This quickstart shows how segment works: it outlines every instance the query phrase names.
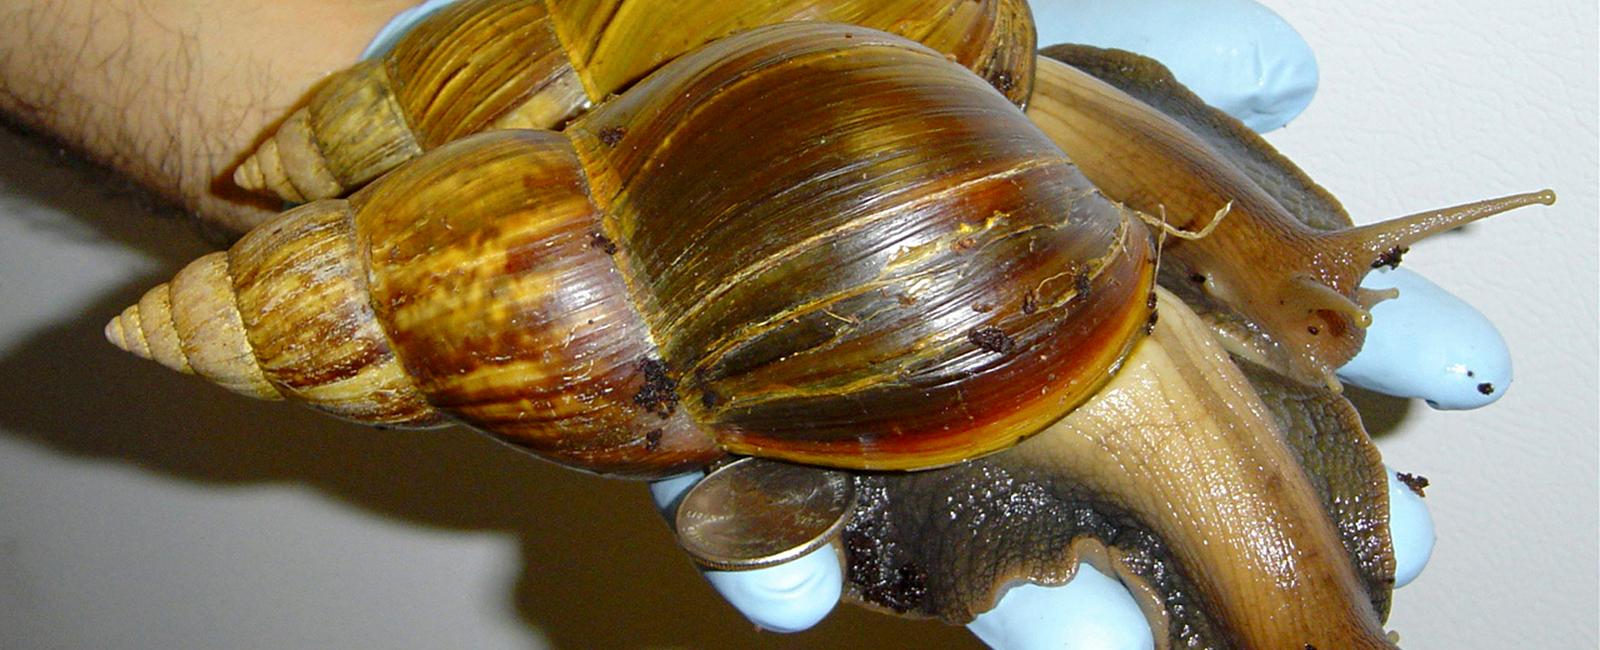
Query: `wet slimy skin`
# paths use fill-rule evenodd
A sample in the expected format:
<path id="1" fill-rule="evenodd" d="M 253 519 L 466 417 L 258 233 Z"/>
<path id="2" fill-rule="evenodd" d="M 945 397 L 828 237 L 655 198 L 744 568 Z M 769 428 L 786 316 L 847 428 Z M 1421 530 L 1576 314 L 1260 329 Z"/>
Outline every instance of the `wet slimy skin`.
<path id="1" fill-rule="evenodd" d="M 995 648 L 1146 648 L 1154 645 L 1149 625 L 1126 587 L 1089 566 L 1080 564 L 1076 578 L 1064 585 L 1048 587 L 1026 583 L 1011 588 L 995 607 L 970 624 L 974 633 Z M 1316 85 L 1316 67 L 1308 47 L 1285 25 L 1281 30 L 1265 27 L 1254 31 L 1273 34 L 1276 40 L 1227 50 L 1219 57 L 1187 56 L 1170 48 L 1215 48 L 1195 38 L 1149 38 L 1168 45 L 1168 53 L 1154 52 L 1158 58 L 1209 61 L 1219 72 L 1186 79 L 1203 98 L 1231 108 L 1236 117 L 1246 118 L 1258 129 L 1276 128 L 1294 116 L 1309 99 Z M 773 631 L 799 631 L 821 620 L 837 600 L 839 579 L 832 549 L 824 549 L 807 558 L 826 553 L 828 561 L 808 562 L 809 569 L 797 564 L 750 572 L 707 572 L 708 578 L 723 596 L 756 625 Z M 1431 519 L 1420 499 L 1396 482 L 1391 471 L 1391 527 L 1395 542 L 1398 584 L 1406 584 L 1420 572 L 1432 548 Z M 1069 22 L 1078 29 L 1108 34 L 1122 28 L 1094 22 L 1095 3 L 1049 2 L 1034 7 L 1041 17 L 1041 43 L 1056 42 L 1054 28 Z M 1247 32 L 1249 21 L 1282 22 L 1254 2 L 1227 2 L 1243 13 L 1243 17 L 1230 23 Z M 1272 74 L 1254 77 L 1239 74 L 1241 51 L 1262 55 Z M 1264 120 L 1259 107 L 1292 105 L 1303 98 L 1292 110 Z M 1069 4 L 1087 12 L 1069 20 L 1061 16 Z M 1099 19 L 1124 26 L 1137 21 L 1109 20 L 1115 16 L 1102 12 Z M 1130 42 L 1101 42 L 1152 53 Z M 1346 379 L 1364 386 L 1367 375 L 1357 374 Z M 691 477 L 674 490 L 681 491 L 697 480 Z M 783 587 L 796 584 L 810 586 L 803 591 Z M 1246 95 L 1244 100 L 1229 100 L 1230 95 Z"/>
<path id="2" fill-rule="evenodd" d="M 1308 44 L 1274 12 L 1251 0 L 1219 0 L 1199 3 L 1176 0 L 1039 0 L 1032 2 L 1041 46 L 1059 43 L 1078 43 L 1133 51 L 1162 61 L 1187 88 L 1259 132 L 1271 131 L 1289 122 L 1310 103 L 1318 82 L 1317 64 Z M 1361 286 L 1370 290 L 1399 289 L 1401 297 L 1377 304 L 1362 353 L 1338 372 L 1340 379 L 1370 390 L 1401 397 L 1421 399 L 1439 410 L 1475 409 L 1490 404 L 1502 397 L 1512 378 L 1510 356 L 1503 339 L 1492 323 L 1474 308 L 1422 276 L 1405 269 L 1381 269 L 1368 275 Z M 1430 332 L 1428 337 L 1415 337 L 1416 332 Z"/>
<path id="3" fill-rule="evenodd" d="M 993 609 L 979 616 L 967 627 L 989 646 L 1005 650 L 1061 649 L 1082 650 L 1135 650 L 1155 647 L 1149 624 L 1127 588 L 1087 564 L 1080 564 L 1072 581 L 1054 588 L 1027 583 L 1011 588 Z M 1416 579 L 1428 562 L 1435 540 L 1433 521 L 1424 502 L 1413 490 L 1399 481 L 1394 471 L 1389 471 L 1390 527 L 1395 559 L 1395 588 L 1403 587 Z"/>

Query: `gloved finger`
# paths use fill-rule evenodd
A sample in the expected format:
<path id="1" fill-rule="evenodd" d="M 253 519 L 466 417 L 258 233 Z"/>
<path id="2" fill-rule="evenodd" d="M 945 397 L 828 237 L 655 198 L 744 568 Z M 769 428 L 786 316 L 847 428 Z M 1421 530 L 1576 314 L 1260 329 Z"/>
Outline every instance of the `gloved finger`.
<path id="1" fill-rule="evenodd" d="M 707 570 L 702 573 L 719 593 L 748 619 L 764 630 L 786 633 L 799 632 L 813 627 L 827 616 L 838 602 L 842 591 L 843 575 L 840 560 L 833 546 L 825 545 L 792 561 L 772 567 L 743 571 L 725 571 Z"/>
<path id="2" fill-rule="evenodd" d="M 1211 105 L 1225 111 L 1258 132 L 1272 131 L 1289 122 L 1310 104 L 1318 83 L 1318 67 L 1310 47 L 1289 24 L 1269 9 L 1252 0 L 1032 0 L 1031 5 L 1037 27 L 1039 47 L 1072 43 L 1127 50 L 1156 59 L 1166 65 L 1177 79 Z"/>
<path id="3" fill-rule="evenodd" d="M 1371 309 L 1373 324 L 1367 329 L 1366 340 L 1359 354 L 1337 372 L 1340 378 L 1355 385 L 1388 395 L 1422 399 L 1435 409 L 1469 409 L 1483 407 L 1501 398 L 1512 380 L 1511 359 L 1505 341 L 1492 323 L 1473 307 L 1416 273 L 1405 269 L 1382 269 L 1368 274 L 1361 286 L 1372 290 L 1398 289 L 1399 297 L 1380 302 Z"/>
<path id="4" fill-rule="evenodd" d="M 757 626 L 770 631 L 789 633 L 808 629 L 824 619 L 838 603 L 843 587 L 843 573 L 837 552 L 832 545 L 825 545 L 796 559 L 776 566 L 742 571 L 702 570 L 702 574 L 726 601 Z M 650 491 L 659 511 L 670 522 L 683 495 L 704 477 L 697 472 L 650 483 Z"/>
<path id="5" fill-rule="evenodd" d="M 986 644 L 999 650 L 1142 650 L 1154 647 L 1153 633 L 1149 623 L 1130 593 L 1118 580 L 1106 576 L 1088 564 L 1079 564 L 1073 579 L 1064 585 L 1049 587 L 1026 583 L 1009 588 L 993 609 L 980 615 L 966 627 Z"/>
<path id="6" fill-rule="evenodd" d="M 1308 105 L 1317 85 L 1316 63 L 1307 43 L 1277 15 L 1250 0 L 1223 0 L 1201 3 L 1171 0 L 1036 0 L 1033 5 L 1041 47 L 1066 42 L 1125 49 L 1163 61 L 1178 79 L 1206 101 L 1262 132 L 1284 125 Z M 993 608 L 968 626 L 985 643 L 1002 650 L 1022 650 L 1034 648 L 1139 649 L 1154 647 L 1152 632 L 1135 600 L 1124 586 L 1087 565 L 1080 565 L 1073 581 L 1052 588 L 1028 583 L 1010 589 Z M 1390 322 L 1376 332 L 1380 350 L 1425 319 L 1432 332 L 1442 317 L 1468 322 L 1454 331 L 1458 338 L 1430 341 L 1431 349 L 1413 349 L 1409 356 L 1388 352 L 1365 357 L 1346 380 L 1364 386 L 1387 374 L 1399 395 L 1423 397 L 1438 406 L 1463 404 L 1460 377 L 1442 376 L 1437 364 L 1426 373 L 1416 367 L 1418 356 L 1431 355 L 1485 370 L 1486 381 L 1509 382 L 1509 357 L 1496 357 L 1505 347 L 1494 328 L 1471 308 L 1415 274 L 1405 272 L 1397 278 L 1374 272 L 1374 288 L 1406 282 L 1411 296 L 1407 301 L 1389 301 L 1384 312 L 1374 310 L 1374 321 L 1387 314 Z M 1396 561 L 1396 588 L 1411 582 L 1425 566 L 1435 541 L 1431 517 L 1418 495 L 1386 469 L 1390 502 L 1390 525 Z"/>
<path id="7" fill-rule="evenodd" d="M 1141 650 L 1155 647 L 1151 627 L 1130 592 L 1117 580 L 1106 576 L 1088 564 L 1080 564 L 1073 579 L 1064 585 L 1047 587 L 1025 582 L 1008 590 L 993 609 L 978 616 L 968 627 L 981 641 L 998 650 Z M 1426 565 L 1435 543 L 1433 522 L 1417 491 L 1402 482 L 1394 471 L 1386 469 L 1390 502 L 1390 526 L 1396 564 L 1396 588 L 1413 581 Z"/>
<path id="8" fill-rule="evenodd" d="M 1424 478 L 1419 485 L 1415 477 L 1403 477 L 1393 470 L 1386 467 L 1390 508 L 1390 529 L 1395 560 L 1395 588 L 1402 587 L 1412 582 L 1423 570 L 1431 556 L 1436 538 L 1434 524 L 1427 507 L 1423 501 L 1421 488 L 1427 483 Z"/>

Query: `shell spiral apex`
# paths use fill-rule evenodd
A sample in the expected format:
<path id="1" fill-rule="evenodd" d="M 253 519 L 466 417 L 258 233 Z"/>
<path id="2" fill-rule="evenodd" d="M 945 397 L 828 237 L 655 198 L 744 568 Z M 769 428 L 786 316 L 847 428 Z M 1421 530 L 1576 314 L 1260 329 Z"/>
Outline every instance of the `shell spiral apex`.
<path id="1" fill-rule="evenodd" d="M 281 395 L 264 377 L 245 339 L 244 327 L 234 303 L 231 285 L 228 281 L 225 253 L 212 253 L 192 262 L 170 282 L 153 288 L 136 304 L 129 307 L 106 325 L 106 337 L 117 347 L 181 372 L 195 374 L 240 394 L 263 399 L 280 399 Z"/>

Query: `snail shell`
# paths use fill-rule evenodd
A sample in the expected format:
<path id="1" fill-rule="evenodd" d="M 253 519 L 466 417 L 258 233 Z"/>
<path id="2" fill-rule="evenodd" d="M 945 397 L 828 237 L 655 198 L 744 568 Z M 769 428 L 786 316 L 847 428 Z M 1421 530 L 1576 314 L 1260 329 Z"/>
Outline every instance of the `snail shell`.
<path id="1" fill-rule="evenodd" d="M 657 67 L 701 45 L 747 28 L 793 20 L 826 21 L 861 25 L 899 34 L 945 53 L 987 79 L 1019 105 L 1027 95 L 1034 57 L 1033 26 L 1025 0 L 704 0 L 690 3 L 634 0 L 464 0 L 419 23 L 382 59 L 367 61 L 334 75 L 235 171 L 235 183 L 250 190 L 268 190 L 293 203 L 340 196 L 421 153 L 468 134 L 503 128 L 556 128 L 642 78 Z"/>
<path id="2" fill-rule="evenodd" d="M 333 77 L 237 170 L 236 182 L 248 188 L 269 188 L 291 201 L 337 196 L 448 140 L 489 129 L 559 126 L 674 56 L 743 27 L 793 19 L 836 20 L 881 28 L 924 42 L 977 72 L 1019 105 L 1027 103 L 1028 115 L 1110 197 L 1177 231 L 1200 231 L 1219 218 L 1215 231 L 1200 240 L 1173 242 L 1165 283 L 1201 309 L 1233 353 L 1309 386 L 1341 387 L 1333 372 L 1360 351 L 1371 306 L 1390 295 L 1358 288 L 1371 266 L 1429 235 L 1517 206 L 1554 200 L 1548 192 L 1512 196 L 1355 228 L 1339 203 L 1237 121 L 1203 104 L 1156 62 L 1129 53 L 1076 46 L 1055 46 L 1034 62 L 1032 18 L 1022 0 L 988 0 L 974 3 L 836 0 L 676 3 L 655 0 L 542 2 L 526 0 L 470 0 L 448 8 L 414 28 L 384 60 L 365 62 Z"/>
<path id="3" fill-rule="evenodd" d="M 1146 229 L 1103 198 L 1005 96 L 933 50 L 888 34 L 839 25 L 793 23 L 741 33 L 680 58 L 560 133 L 516 130 L 474 136 L 442 146 L 345 200 L 318 201 L 292 210 L 249 234 L 230 251 L 204 257 L 107 326 L 112 342 L 254 396 L 293 398 L 343 417 L 396 426 L 428 426 L 454 418 L 565 464 L 600 472 L 659 477 L 704 464 L 726 451 L 849 468 L 906 469 L 948 465 L 1011 445 L 1061 417 L 1100 387 L 1143 331 L 1152 311 L 1153 262 Z"/>

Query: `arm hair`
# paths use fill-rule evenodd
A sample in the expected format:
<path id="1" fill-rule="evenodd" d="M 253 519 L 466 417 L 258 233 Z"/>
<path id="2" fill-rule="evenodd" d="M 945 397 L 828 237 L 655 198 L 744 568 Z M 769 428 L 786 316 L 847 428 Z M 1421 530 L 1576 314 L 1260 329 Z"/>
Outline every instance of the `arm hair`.
<path id="1" fill-rule="evenodd" d="M 276 204 L 244 193 L 227 178 L 233 168 L 325 75 L 353 64 L 360 50 L 390 17 L 414 3 L 410 0 L 274 0 L 270 2 L 214 0 L 11 0 L 0 5 L 0 110 L 17 122 L 49 134 L 95 160 L 133 178 L 217 226 L 239 233 L 276 211 Z"/>

